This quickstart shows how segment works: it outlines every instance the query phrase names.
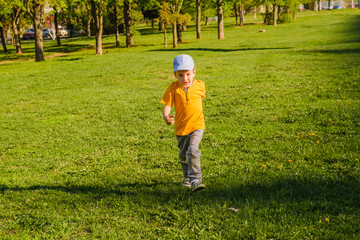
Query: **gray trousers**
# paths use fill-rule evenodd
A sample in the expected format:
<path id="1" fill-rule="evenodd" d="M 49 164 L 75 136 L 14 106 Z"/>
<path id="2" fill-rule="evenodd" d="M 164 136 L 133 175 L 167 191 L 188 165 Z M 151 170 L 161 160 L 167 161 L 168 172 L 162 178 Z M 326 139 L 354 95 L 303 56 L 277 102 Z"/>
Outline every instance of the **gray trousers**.
<path id="1" fill-rule="evenodd" d="M 199 145 L 202 139 L 204 130 L 202 129 L 198 129 L 187 135 L 183 136 L 176 136 L 178 144 L 179 150 L 179 156 L 184 178 L 189 178 L 190 182 L 202 182 L 202 178 L 200 162 L 201 151 L 199 149 Z"/>

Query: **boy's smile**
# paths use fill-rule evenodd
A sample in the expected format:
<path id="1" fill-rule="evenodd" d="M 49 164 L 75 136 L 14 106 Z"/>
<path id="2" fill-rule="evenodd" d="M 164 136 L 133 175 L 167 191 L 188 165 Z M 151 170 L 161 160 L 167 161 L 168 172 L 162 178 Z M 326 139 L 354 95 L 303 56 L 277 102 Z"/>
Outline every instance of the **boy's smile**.
<path id="1" fill-rule="evenodd" d="M 174 74 L 178 81 L 186 88 L 190 87 L 193 83 L 195 75 L 195 68 L 192 70 L 180 70 L 176 72 L 174 72 Z"/>

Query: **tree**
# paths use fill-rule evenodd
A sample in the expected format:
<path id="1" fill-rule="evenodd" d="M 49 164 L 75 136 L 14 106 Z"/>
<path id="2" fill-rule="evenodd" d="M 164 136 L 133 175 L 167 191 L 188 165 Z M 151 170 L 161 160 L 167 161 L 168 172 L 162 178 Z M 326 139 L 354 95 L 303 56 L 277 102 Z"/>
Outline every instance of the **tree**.
<path id="1" fill-rule="evenodd" d="M 171 24 L 173 20 L 172 19 L 172 15 L 170 11 L 170 7 L 169 3 L 164 2 L 161 6 L 159 12 L 159 19 L 162 24 L 163 24 L 164 36 L 164 49 L 167 49 L 167 26 Z"/>
<path id="2" fill-rule="evenodd" d="M 244 9 L 245 11 L 244 6 L 245 5 L 242 1 L 239 5 L 239 11 L 240 23 L 241 27 L 245 21 L 244 11 Z"/>
<path id="3" fill-rule="evenodd" d="M 217 7 L 218 13 L 218 39 L 224 39 L 224 26 L 223 17 L 224 19 L 223 12 L 223 0 L 217 0 L 217 5 L 218 9 Z"/>
<path id="4" fill-rule="evenodd" d="M 58 26 L 59 25 L 58 22 L 58 6 L 53 6 L 54 12 L 54 17 L 55 29 L 57 44 L 59 46 L 61 46 L 61 42 L 60 37 Z"/>
<path id="5" fill-rule="evenodd" d="M 197 39 L 201 39 L 202 38 L 201 31 L 201 0 L 196 0 L 196 8 L 197 12 L 196 21 L 196 25 Z"/>
<path id="6" fill-rule="evenodd" d="M 87 1 L 89 0 L 85 1 L 84 6 L 85 4 L 86 14 L 86 32 L 88 37 L 90 38 L 91 36 L 91 24 L 92 20 L 91 13 L 91 8 L 89 2 Z"/>
<path id="7" fill-rule="evenodd" d="M 146 20 L 151 20 L 151 23 L 153 29 L 154 27 L 154 21 L 160 17 L 160 12 L 163 1 L 161 0 L 143 0 L 139 1 L 139 6 L 143 15 Z"/>
<path id="8" fill-rule="evenodd" d="M 0 35 L 4 52 L 5 53 L 7 53 L 6 41 L 7 37 L 6 34 L 6 30 L 10 24 L 9 21 L 10 17 L 9 17 L 11 9 L 6 1 L 7 0 L 0 0 L 0 6 L 2 6 L 2 8 L 0 8 Z"/>
<path id="9" fill-rule="evenodd" d="M 63 8 L 63 12 L 65 16 L 66 20 L 66 26 L 70 31 L 69 36 L 70 34 L 70 38 L 72 38 L 74 34 L 75 28 L 75 9 L 76 9 L 78 5 L 76 1 L 75 3 L 75 0 L 65 0 Z"/>
<path id="10" fill-rule="evenodd" d="M 123 6 L 124 12 L 124 18 L 126 37 L 126 47 L 131 47 L 131 44 L 135 43 L 133 42 L 132 25 L 133 23 L 131 11 L 131 4 L 130 0 L 125 0 L 123 4 L 125 5 Z"/>
<path id="11" fill-rule="evenodd" d="M 115 35 L 115 37 L 116 47 L 120 47 L 119 29 L 118 10 L 119 8 L 119 3 L 115 0 L 113 1 L 114 19 Z"/>
<path id="12" fill-rule="evenodd" d="M 234 9 L 235 17 L 236 25 L 239 25 L 238 17 L 239 17 L 238 9 L 238 5 L 236 1 L 234 1 Z"/>
<path id="13" fill-rule="evenodd" d="M 59 31 L 59 12 L 65 7 L 65 3 L 64 0 L 50 0 L 48 2 L 53 9 L 54 20 L 55 28 L 55 33 L 58 47 L 59 46 L 61 46 L 61 43 Z"/>
<path id="14" fill-rule="evenodd" d="M 95 36 L 96 42 L 96 55 L 102 55 L 102 43 L 103 23 L 103 1 L 101 0 L 90 0 L 91 6 L 91 10 L 92 16 L 94 20 L 95 29 L 96 37 Z"/>
<path id="15" fill-rule="evenodd" d="M 171 10 L 172 18 L 173 36 L 173 48 L 177 48 L 178 47 L 177 38 L 177 24 L 180 17 L 180 11 L 182 7 L 184 0 L 171 0 Z"/>
<path id="16" fill-rule="evenodd" d="M 235 0 L 233 6 L 235 14 L 236 21 L 236 25 L 242 26 L 244 25 L 242 25 L 245 20 L 244 19 L 244 5 L 245 5 L 244 1 Z M 239 22 L 238 20 L 239 18 Z"/>
<path id="17" fill-rule="evenodd" d="M 285 0 L 285 4 L 284 2 L 285 7 L 290 14 L 292 14 L 292 18 L 295 19 L 296 19 L 296 15 L 297 9 L 301 2 L 299 1 L 301 0 Z"/>
<path id="18" fill-rule="evenodd" d="M 318 0 L 315 0 L 314 3 L 314 11 L 318 11 Z"/>
<path id="19" fill-rule="evenodd" d="M 161 6 L 159 12 L 159 19 L 163 25 L 164 33 L 165 50 L 167 47 L 167 41 L 166 39 L 167 27 L 170 23 L 172 25 L 173 33 L 173 48 L 177 48 L 178 46 L 178 42 L 182 42 L 182 36 L 181 32 L 183 27 L 187 25 L 191 18 L 192 17 L 188 14 L 181 14 L 180 12 L 182 7 L 183 1 L 183 0 L 179 1 L 175 0 L 170 3 L 168 2 L 164 2 Z"/>
<path id="20" fill-rule="evenodd" d="M 202 5 L 201 10 L 202 16 L 205 20 L 205 24 L 206 26 L 209 25 L 209 18 L 214 16 L 217 15 L 217 0 L 202 0 Z"/>
<path id="21" fill-rule="evenodd" d="M 21 13 L 23 9 L 23 3 L 19 0 L 15 0 L 17 1 L 9 1 L 8 3 L 11 7 L 11 13 L 10 11 L 11 21 L 11 25 L 15 42 L 16 52 L 18 54 L 22 54 L 21 46 L 20 29 L 20 23 Z"/>
<path id="22" fill-rule="evenodd" d="M 187 14 L 178 14 L 177 17 L 176 21 L 177 23 L 177 32 L 178 42 L 183 43 L 182 32 L 182 31 L 189 23 L 191 19 L 191 17 L 190 15 L 186 13 Z"/>
<path id="23" fill-rule="evenodd" d="M 5 53 L 7 53 L 8 49 L 7 51 L 6 42 L 6 33 L 5 29 L 1 24 L 0 22 L 0 35 L 1 39 L 4 52 Z"/>
<path id="24" fill-rule="evenodd" d="M 273 4 L 273 25 L 276 26 L 277 26 L 278 10 L 278 8 L 277 1 L 275 0 Z"/>
<path id="25" fill-rule="evenodd" d="M 34 28 L 35 32 L 35 61 L 45 61 L 43 51 L 43 25 L 45 21 L 45 14 L 44 9 L 45 5 L 45 1 L 41 0 L 27 0 L 27 9 L 28 13 L 33 21 Z"/>

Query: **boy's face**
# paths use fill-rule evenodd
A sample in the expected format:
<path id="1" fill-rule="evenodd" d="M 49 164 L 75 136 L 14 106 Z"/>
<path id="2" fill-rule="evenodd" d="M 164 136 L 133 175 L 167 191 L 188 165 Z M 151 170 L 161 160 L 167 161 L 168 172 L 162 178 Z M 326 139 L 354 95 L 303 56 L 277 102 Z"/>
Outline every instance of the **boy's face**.
<path id="1" fill-rule="evenodd" d="M 195 68 L 192 70 L 180 70 L 176 72 L 174 72 L 174 74 L 177 79 L 183 86 L 187 88 L 187 87 L 191 86 L 194 80 L 195 74 Z"/>

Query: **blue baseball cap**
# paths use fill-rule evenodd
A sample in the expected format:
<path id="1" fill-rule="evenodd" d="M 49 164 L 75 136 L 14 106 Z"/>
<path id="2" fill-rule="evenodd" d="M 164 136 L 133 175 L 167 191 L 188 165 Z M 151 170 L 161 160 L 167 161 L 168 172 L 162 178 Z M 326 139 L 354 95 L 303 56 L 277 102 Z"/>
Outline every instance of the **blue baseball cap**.
<path id="1" fill-rule="evenodd" d="M 173 62 L 173 71 L 175 72 L 181 70 L 193 70 L 195 66 L 194 63 L 194 62 L 191 56 L 184 54 L 183 54 L 176 57 L 175 58 Z"/>

